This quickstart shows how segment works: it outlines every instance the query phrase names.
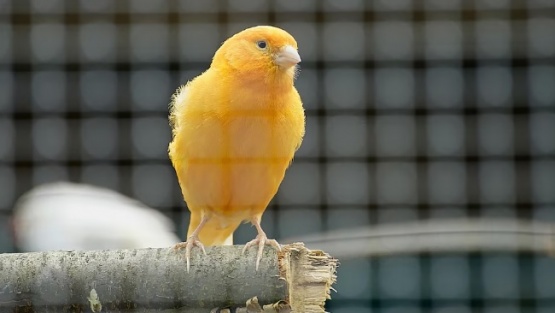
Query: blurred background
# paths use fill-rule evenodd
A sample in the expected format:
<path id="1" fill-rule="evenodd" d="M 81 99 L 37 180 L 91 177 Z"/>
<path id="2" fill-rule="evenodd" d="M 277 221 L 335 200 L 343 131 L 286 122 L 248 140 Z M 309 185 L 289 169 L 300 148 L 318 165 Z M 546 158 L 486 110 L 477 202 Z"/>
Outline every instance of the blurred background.
<path id="1" fill-rule="evenodd" d="M 0 1 L 0 252 L 15 251 L 10 234 L 9 220 L 17 198 L 39 184 L 58 181 L 81 182 L 112 189 L 156 209 L 174 221 L 179 238 L 184 239 L 189 217 L 166 151 L 171 134 L 167 121 L 169 99 L 175 89 L 207 68 L 216 49 L 230 35 L 249 26 L 268 23 L 288 30 L 298 41 L 302 62 L 297 84 L 307 112 L 307 136 L 274 201 L 264 215 L 263 226 L 269 236 L 280 239 L 329 230 L 440 217 L 510 217 L 555 220 L 555 0 L 375 0 L 229 1 L 203 0 L 160 1 L 62 0 Z M 467 313 L 555 312 L 555 261 L 539 255 L 483 254 L 428 255 L 342 261 L 329 312 L 434 312 Z M 236 244 L 255 238 L 252 226 L 242 225 L 235 235 Z"/>

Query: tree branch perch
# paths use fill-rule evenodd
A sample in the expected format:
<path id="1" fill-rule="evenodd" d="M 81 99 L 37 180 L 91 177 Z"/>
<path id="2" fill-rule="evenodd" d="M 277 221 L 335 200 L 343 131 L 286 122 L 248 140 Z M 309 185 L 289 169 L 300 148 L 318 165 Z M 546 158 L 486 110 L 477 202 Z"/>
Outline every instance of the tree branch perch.
<path id="1" fill-rule="evenodd" d="M 245 255 L 241 255 L 242 246 L 207 247 L 207 257 L 195 249 L 191 259 L 191 270 L 188 274 L 185 268 L 184 252 L 169 248 L 107 251 L 66 252 L 62 251 L 18 254 L 0 254 L 0 312 L 113 312 L 133 310 L 139 312 L 209 312 L 218 308 L 244 308 L 244 312 L 258 312 L 250 309 L 247 303 L 257 310 L 256 305 L 268 312 L 287 312 L 289 306 L 295 312 L 324 312 L 323 306 L 335 277 L 336 261 L 321 251 L 309 251 L 301 243 L 284 246 L 281 253 L 266 247 L 259 271 L 255 271 L 255 249 L 250 249 Z"/>

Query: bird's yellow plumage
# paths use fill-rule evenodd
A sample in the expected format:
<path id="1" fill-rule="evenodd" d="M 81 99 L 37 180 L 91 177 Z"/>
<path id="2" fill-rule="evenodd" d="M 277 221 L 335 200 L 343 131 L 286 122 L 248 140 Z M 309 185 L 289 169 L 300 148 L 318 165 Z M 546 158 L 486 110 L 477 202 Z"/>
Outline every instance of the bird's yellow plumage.
<path id="1" fill-rule="evenodd" d="M 183 243 L 188 253 L 193 245 L 199 245 L 199 241 L 207 245 L 231 244 L 232 233 L 242 221 L 250 221 L 257 227 L 258 235 L 250 244 L 259 244 L 258 264 L 264 244 L 270 243 L 260 227 L 261 217 L 268 204 L 276 193 L 296 150 L 300 146 L 304 133 L 305 117 L 300 97 L 293 84 L 296 73 L 296 65 L 300 60 L 295 39 L 282 29 L 267 26 L 258 26 L 240 32 L 225 41 L 216 53 L 209 69 L 178 90 L 172 100 L 170 119 L 173 129 L 173 139 L 169 147 L 169 155 L 175 169 L 183 195 L 191 213 L 187 244 Z"/>

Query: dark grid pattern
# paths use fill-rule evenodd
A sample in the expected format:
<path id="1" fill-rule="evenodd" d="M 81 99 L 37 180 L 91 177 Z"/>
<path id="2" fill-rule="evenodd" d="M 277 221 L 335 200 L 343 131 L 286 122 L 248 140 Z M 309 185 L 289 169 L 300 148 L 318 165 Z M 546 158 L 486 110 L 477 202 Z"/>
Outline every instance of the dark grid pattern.
<path id="1" fill-rule="evenodd" d="M 297 85 L 307 110 L 307 136 L 277 196 L 262 223 L 269 235 L 281 238 L 330 229 L 442 216 L 513 216 L 555 220 L 555 2 L 548 0 L 498 0 L 480 1 L 432 0 L 238 1 L 74 1 L 0 1 L 0 232 L 16 198 L 35 184 L 62 179 L 98 184 L 131 195 L 173 217 L 183 235 L 188 215 L 165 150 L 171 135 L 166 121 L 168 100 L 174 89 L 206 68 L 219 43 L 238 30 L 257 24 L 271 24 L 285 28 L 297 38 L 303 60 Z M 555 265 L 548 259 L 517 255 L 462 255 L 454 256 L 419 256 L 343 262 L 337 287 L 339 291 L 329 309 L 335 312 L 553 312 L 555 308 Z M 243 226 L 235 236 L 239 243 L 252 238 L 254 230 Z M 10 249 L 6 236 L 0 236 L 0 248 Z"/>

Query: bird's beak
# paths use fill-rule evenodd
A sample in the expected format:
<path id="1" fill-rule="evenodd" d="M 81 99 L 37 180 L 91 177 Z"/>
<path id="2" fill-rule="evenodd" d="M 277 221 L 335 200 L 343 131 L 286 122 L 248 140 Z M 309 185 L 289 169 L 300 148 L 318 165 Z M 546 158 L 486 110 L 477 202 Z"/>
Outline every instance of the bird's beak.
<path id="1" fill-rule="evenodd" d="M 295 65 L 300 62 L 301 62 L 301 59 L 299 54 L 296 49 L 289 45 L 285 45 L 287 46 L 282 47 L 278 53 L 276 55 L 275 61 L 278 66 L 285 68 L 289 68 Z"/>

